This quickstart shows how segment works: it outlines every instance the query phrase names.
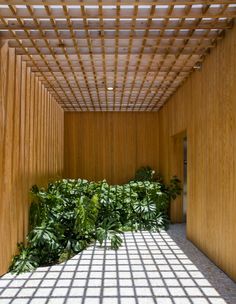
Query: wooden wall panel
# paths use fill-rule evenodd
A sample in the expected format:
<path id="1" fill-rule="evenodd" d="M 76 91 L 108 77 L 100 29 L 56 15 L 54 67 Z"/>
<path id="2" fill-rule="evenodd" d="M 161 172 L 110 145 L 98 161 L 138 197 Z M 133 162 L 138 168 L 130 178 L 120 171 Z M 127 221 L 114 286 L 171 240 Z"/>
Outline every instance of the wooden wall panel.
<path id="1" fill-rule="evenodd" d="M 27 232 L 28 226 L 29 189 L 34 184 L 45 185 L 49 180 L 62 175 L 63 163 L 64 113 L 39 80 L 31 71 L 22 60 L 20 56 L 16 56 L 14 49 L 10 49 L 5 44 L 0 50 L 0 166 L 0 252 L 0 275 L 7 271 L 9 264 L 14 253 L 16 253 L 16 243 L 24 240 Z"/>
<path id="2" fill-rule="evenodd" d="M 65 156 L 64 160 L 65 164 L 65 176 L 72 178 L 86 178 L 92 180 L 99 180 L 106 179 L 113 184 L 126 182 L 134 176 L 136 169 L 147 164 L 157 170 L 159 158 L 158 151 L 158 113 L 112 113 L 108 112 L 106 113 L 65 113 Z"/>
<path id="3" fill-rule="evenodd" d="M 188 140 L 188 193 L 187 232 L 188 238 L 192 241 L 221 268 L 236 280 L 236 186 L 236 76 L 236 27 L 233 28 L 205 60 L 200 71 L 195 71 L 191 76 L 162 109 L 159 113 L 160 129 L 160 169 L 166 178 L 176 172 L 172 160 L 173 151 L 171 145 L 171 138 L 180 132 L 186 131 Z M 176 216 L 177 210 L 173 210 L 172 217 Z"/>

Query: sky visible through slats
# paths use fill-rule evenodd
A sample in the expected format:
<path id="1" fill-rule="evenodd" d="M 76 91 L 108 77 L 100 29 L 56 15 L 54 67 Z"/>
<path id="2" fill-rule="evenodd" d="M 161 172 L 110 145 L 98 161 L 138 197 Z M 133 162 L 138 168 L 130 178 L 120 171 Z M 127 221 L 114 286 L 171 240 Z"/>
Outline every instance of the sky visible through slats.
<path id="1" fill-rule="evenodd" d="M 236 13 L 236 1 L 223 0 L 201 1 L 178 0 L 134 1 L 91 0 L 87 1 L 64 0 L 54 1 L 31 0 L 31 1 L 18 0 L 0 1 L 0 39 L 8 41 L 10 47 L 16 48 L 16 53 L 23 56 L 23 58 L 45 85 L 65 111 L 157 111 L 170 97 L 194 70 L 199 70 L 204 59 L 228 30 L 232 27 Z"/>

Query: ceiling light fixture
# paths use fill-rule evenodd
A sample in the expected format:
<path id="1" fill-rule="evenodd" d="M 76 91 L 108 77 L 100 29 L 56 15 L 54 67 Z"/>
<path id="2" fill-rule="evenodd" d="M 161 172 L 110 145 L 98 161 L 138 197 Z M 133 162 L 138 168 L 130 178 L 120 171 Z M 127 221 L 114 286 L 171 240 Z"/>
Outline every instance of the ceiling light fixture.
<path id="1" fill-rule="evenodd" d="M 107 87 L 108 92 L 109 91 L 113 91 L 115 89 L 112 87 Z"/>
<path id="2" fill-rule="evenodd" d="M 194 70 L 201 70 L 201 66 L 202 67 L 200 62 L 197 62 L 193 67 Z"/>

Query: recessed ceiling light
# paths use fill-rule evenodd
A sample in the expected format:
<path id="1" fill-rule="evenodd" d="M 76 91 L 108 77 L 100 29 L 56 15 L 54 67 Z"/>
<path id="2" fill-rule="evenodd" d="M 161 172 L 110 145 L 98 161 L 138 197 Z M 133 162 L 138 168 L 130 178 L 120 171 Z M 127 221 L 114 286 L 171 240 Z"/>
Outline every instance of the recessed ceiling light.
<path id="1" fill-rule="evenodd" d="M 202 63 L 198 62 L 192 67 L 196 70 L 201 70 L 201 64 Z"/>
<path id="2" fill-rule="evenodd" d="M 112 87 L 107 87 L 108 92 L 109 91 L 113 91 L 115 89 Z"/>

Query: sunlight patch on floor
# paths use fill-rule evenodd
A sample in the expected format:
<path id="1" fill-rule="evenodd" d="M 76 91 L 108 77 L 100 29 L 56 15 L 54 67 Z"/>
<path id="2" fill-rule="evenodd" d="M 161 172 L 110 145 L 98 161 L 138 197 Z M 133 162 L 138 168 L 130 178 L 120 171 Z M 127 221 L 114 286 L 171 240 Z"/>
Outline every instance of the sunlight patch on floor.
<path id="1" fill-rule="evenodd" d="M 35 272 L 18 275 L 7 274 L 0 279 L 0 303 L 12 303 L 16 304 L 35 303 L 39 304 L 48 303 L 63 304 L 61 303 L 90 304 L 189 304 L 225 304 L 226 302 L 199 270 L 184 253 L 166 231 L 159 233 L 142 232 L 134 233 L 125 233 L 123 245 L 117 252 L 112 250 L 97 246 L 92 246 L 65 263 L 49 267 L 38 268 Z"/>

